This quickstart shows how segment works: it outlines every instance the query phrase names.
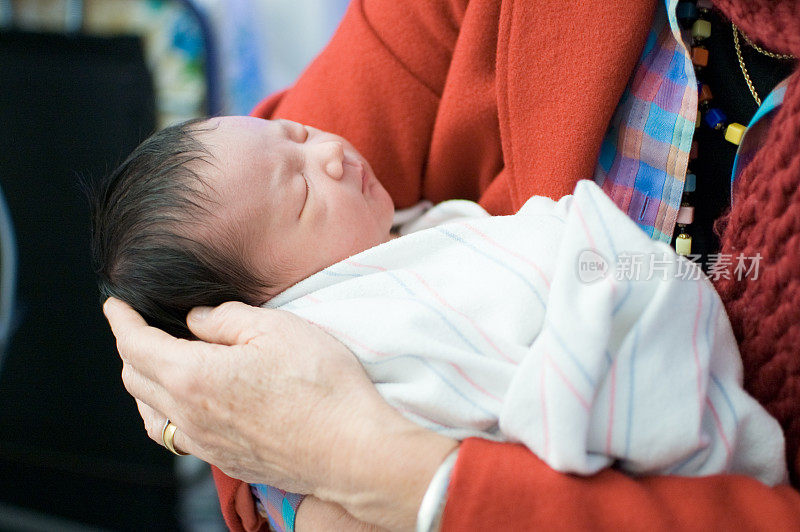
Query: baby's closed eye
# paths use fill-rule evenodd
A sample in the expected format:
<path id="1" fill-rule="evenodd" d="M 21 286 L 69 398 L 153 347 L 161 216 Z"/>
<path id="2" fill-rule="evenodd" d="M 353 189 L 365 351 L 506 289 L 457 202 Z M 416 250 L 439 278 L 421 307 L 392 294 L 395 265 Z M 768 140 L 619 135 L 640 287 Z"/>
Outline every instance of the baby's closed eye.
<path id="1" fill-rule="evenodd" d="M 302 205 L 301 209 L 298 215 L 298 219 L 300 218 L 305 210 L 306 204 L 308 203 L 308 199 L 310 194 L 310 188 L 309 181 L 306 177 L 304 173 L 301 172 L 301 175 L 305 183 L 305 194 Z"/>

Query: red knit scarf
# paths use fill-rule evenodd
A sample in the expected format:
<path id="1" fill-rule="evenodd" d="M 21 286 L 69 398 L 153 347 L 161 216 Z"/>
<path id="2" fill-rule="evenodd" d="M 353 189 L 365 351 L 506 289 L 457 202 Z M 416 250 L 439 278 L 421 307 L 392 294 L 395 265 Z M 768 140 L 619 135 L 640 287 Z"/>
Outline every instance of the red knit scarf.
<path id="1" fill-rule="evenodd" d="M 800 76 L 796 70 L 791 78 L 782 106 L 774 119 L 765 144 L 739 178 L 734 192 L 735 202 L 730 212 L 716 223 L 722 242 L 721 253 L 752 257 L 760 252 L 759 275 L 756 280 L 737 280 L 731 269 L 729 280 L 721 279 L 715 283 L 724 303 L 739 344 L 744 364 L 745 387 L 782 424 L 787 440 L 787 455 L 795 486 L 800 478 L 800 461 L 797 457 L 800 446 Z M 773 51 L 800 56 L 800 3 L 795 0 L 715 0 L 715 4 L 752 39 Z"/>

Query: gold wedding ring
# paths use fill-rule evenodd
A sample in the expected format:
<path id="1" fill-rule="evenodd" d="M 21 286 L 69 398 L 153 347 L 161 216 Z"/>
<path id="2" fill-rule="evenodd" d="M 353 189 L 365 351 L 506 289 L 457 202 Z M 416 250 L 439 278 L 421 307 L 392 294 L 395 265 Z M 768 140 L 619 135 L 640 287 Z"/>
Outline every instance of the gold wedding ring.
<path id="1" fill-rule="evenodd" d="M 173 439 L 177 428 L 168 418 L 162 430 L 162 440 L 163 444 L 169 451 L 178 456 L 184 456 L 188 454 L 184 452 L 180 451 L 175 448 Z"/>

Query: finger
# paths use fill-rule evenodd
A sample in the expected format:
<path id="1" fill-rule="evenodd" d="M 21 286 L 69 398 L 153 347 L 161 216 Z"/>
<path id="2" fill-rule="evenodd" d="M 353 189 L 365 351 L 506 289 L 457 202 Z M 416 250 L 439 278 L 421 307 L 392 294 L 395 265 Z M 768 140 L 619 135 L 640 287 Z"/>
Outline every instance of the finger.
<path id="1" fill-rule="evenodd" d="M 144 423 L 145 429 L 148 435 L 152 440 L 161 445 L 162 444 L 162 433 L 166 418 L 166 417 L 150 406 L 142 401 L 137 399 L 136 402 L 139 413 Z"/>
<path id="2" fill-rule="evenodd" d="M 135 367 L 139 373 L 157 382 L 162 382 L 158 377 L 166 370 L 172 369 L 177 361 L 184 361 L 190 357 L 191 349 L 188 342 L 179 340 L 163 331 L 148 325 L 142 316 L 123 301 L 110 297 L 104 304 L 103 309 L 117 342 L 117 348 L 123 361 Z"/>
<path id="3" fill-rule="evenodd" d="M 138 400 L 136 400 L 140 415 L 145 423 L 145 428 L 149 437 L 158 444 L 166 448 L 164 443 L 163 434 L 167 418 L 148 405 Z M 179 451 L 193 454 L 190 450 L 193 446 L 191 441 L 181 430 L 177 430 L 177 425 L 173 438 L 173 446 Z"/>
<path id="4" fill-rule="evenodd" d="M 173 435 L 173 446 L 177 451 L 197 456 L 197 452 L 193 443 L 191 440 L 183 430 L 181 430 L 180 425 L 176 425 L 176 429 Z"/>
<path id="5" fill-rule="evenodd" d="M 238 302 L 227 302 L 214 308 L 208 307 L 196 307 L 187 315 L 187 324 L 192 333 L 199 339 L 208 342 L 225 345 L 243 345 L 265 332 L 265 323 L 269 322 L 270 311 Z"/>
<path id="6" fill-rule="evenodd" d="M 116 324 L 120 324 L 126 322 L 143 326 L 147 325 L 144 319 L 127 304 L 123 301 L 114 297 L 110 297 L 103 303 L 103 311 L 113 330 Z"/>
<path id="7" fill-rule="evenodd" d="M 126 389 L 136 400 L 137 404 L 142 403 L 147 405 L 152 409 L 159 412 L 167 412 L 174 413 L 176 406 L 175 402 L 171 395 L 164 387 L 148 378 L 139 372 L 130 364 L 123 362 L 122 377 L 123 383 Z M 149 419 L 142 416 L 149 434 L 151 427 L 148 425 Z"/>

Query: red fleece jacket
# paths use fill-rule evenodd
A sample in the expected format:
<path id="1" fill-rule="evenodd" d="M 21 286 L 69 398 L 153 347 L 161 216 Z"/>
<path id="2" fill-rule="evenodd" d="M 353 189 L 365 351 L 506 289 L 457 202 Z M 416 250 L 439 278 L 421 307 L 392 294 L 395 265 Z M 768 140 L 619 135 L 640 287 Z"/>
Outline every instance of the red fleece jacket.
<path id="1" fill-rule="evenodd" d="M 656 1 L 565 0 L 354 0 L 334 38 L 291 89 L 264 100 L 252 114 L 267 118 L 284 117 L 337 133 L 349 139 L 369 161 L 400 209 L 424 197 L 435 202 L 458 197 L 476 199 L 493 214 L 514 213 L 530 195 L 562 196 L 571 192 L 578 179 L 592 176 L 602 138 L 646 37 Z M 452 476 L 443 523 L 443 530 L 482 529 L 712 529 L 770 528 L 800 530 L 800 495 L 788 486 L 768 488 L 749 478 L 730 476 L 699 478 L 664 477 L 633 479 L 610 469 L 587 479 L 556 473 L 522 446 L 471 439 L 464 441 Z M 783 125 L 790 129 L 772 143 L 785 151 L 766 155 L 772 163 L 754 161 L 736 195 L 743 199 L 731 215 L 723 245 L 728 250 L 746 249 L 750 257 L 760 250 L 773 254 L 767 261 L 769 287 L 719 286 L 743 351 L 748 389 L 780 420 L 788 435 L 790 464 L 794 467 L 800 424 L 800 390 L 798 343 L 800 331 L 800 157 L 795 141 L 800 137 L 800 90 L 796 79 L 785 99 Z M 799 54 L 800 16 L 795 0 L 718 0 L 717 4 L 749 34 L 774 48 Z M 232 530 L 263 528 L 244 485 L 215 471 L 223 511 Z M 765 171 L 782 172 L 783 180 L 768 186 L 753 176 Z M 752 325 L 770 317 L 772 325 L 766 337 Z M 769 223 L 778 223 L 780 240 L 766 238 Z M 775 209 L 764 214 L 757 206 L 775 203 Z M 770 364 L 773 353 L 783 362 Z"/>

